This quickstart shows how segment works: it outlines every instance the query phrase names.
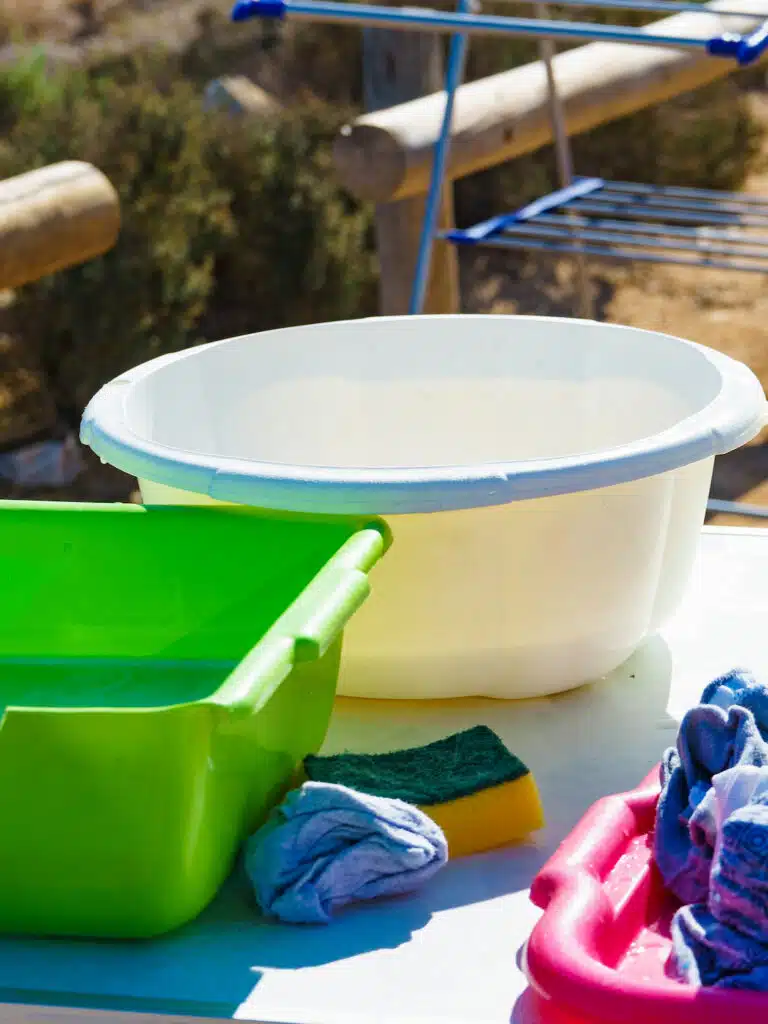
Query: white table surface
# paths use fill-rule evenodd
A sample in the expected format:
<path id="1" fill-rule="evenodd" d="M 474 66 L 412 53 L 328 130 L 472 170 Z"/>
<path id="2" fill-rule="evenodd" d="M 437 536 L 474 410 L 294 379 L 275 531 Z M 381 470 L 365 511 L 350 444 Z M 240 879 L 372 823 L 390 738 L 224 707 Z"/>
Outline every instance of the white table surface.
<path id="1" fill-rule="evenodd" d="M 474 700 L 431 703 L 339 701 L 325 749 L 390 749 L 419 744 L 478 723 L 489 723 L 530 767 L 540 787 L 548 825 L 530 844 L 452 862 L 416 895 L 347 909 L 331 926 L 284 926 L 262 922 L 250 905 L 244 885 L 235 879 L 196 922 L 165 939 L 138 944 L 0 939 L 0 1021 L 157 1020 L 157 1015 L 314 1024 L 530 1024 L 520 998 L 526 987 L 515 958 L 538 916 L 526 894 L 533 876 L 593 801 L 606 794 L 634 787 L 674 740 L 679 718 L 713 676 L 736 666 L 750 667 L 758 676 L 768 677 L 768 532 L 757 529 L 706 529 L 686 602 L 674 621 L 607 680 L 558 697 L 521 702 Z"/>

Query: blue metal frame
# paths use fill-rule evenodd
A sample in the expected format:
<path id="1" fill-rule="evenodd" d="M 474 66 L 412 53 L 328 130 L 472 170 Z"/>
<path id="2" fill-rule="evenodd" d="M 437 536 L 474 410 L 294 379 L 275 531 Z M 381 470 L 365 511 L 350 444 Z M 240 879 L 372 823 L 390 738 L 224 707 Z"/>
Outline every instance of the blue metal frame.
<path id="1" fill-rule="evenodd" d="M 582 254 L 620 260 L 708 267 L 768 274 L 768 200 L 731 193 L 607 181 L 599 178 L 579 178 L 567 189 L 558 190 L 509 214 L 499 216 L 465 230 L 457 229 L 438 235 L 455 244 L 544 251 L 553 253 Z M 761 226 L 767 234 L 750 233 Z"/>
<path id="2" fill-rule="evenodd" d="M 238 0 L 232 11 L 233 21 L 242 21 L 256 17 L 285 18 L 329 23 L 366 25 L 449 34 L 456 32 L 465 33 L 553 39 L 569 42 L 599 41 L 636 44 L 677 49 L 704 50 L 712 55 L 736 59 L 741 64 L 753 63 L 768 46 L 768 22 L 749 35 L 727 34 L 708 39 L 660 34 L 638 29 L 592 23 L 475 14 L 462 11 L 450 12 L 389 7 L 332 0 Z M 613 6 L 606 1 L 601 6 Z"/>
<path id="3" fill-rule="evenodd" d="M 409 314 L 414 315 L 423 311 L 431 263 L 432 249 L 436 233 L 446 167 L 449 153 L 450 136 L 456 92 L 462 80 L 468 44 L 467 34 L 454 34 L 451 39 L 446 72 L 446 100 L 441 127 L 433 158 L 430 182 L 426 200 L 424 216 L 409 305 Z M 459 13 L 470 12 L 472 0 L 459 0 L 457 9 Z"/>
<path id="4" fill-rule="evenodd" d="M 583 8 L 632 10 L 653 13 L 715 13 L 722 17 L 738 17 L 759 18 L 768 16 L 768 12 L 732 9 L 717 11 L 709 11 L 703 3 L 687 0 L 558 0 L 558 7 L 572 6 Z M 285 0 L 238 0 L 232 11 L 232 21 L 243 21 L 255 17 L 282 17 L 289 13 Z M 509 0 L 513 2 L 535 4 L 540 0 Z M 292 4 L 290 12 L 295 13 L 299 8 Z"/>
<path id="5" fill-rule="evenodd" d="M 553 192 L 530 203 L 511 213 L 500 215 L 466 229 L 456 229 L 445 233 L 443 237 L 458 244 L 477 244 L 497 235 L 513 224 L 526 222 L 539 217 L 553 210 L 566 206 L 575 200 L 589 195 L 601 189 L 605 183 L 603 178 L 577 178 L 567 187 Z"/>
<path id="6" fill-rule="evenodd" d="M 710 55 L 715 56 L 735 58 L 741 66 L 746 66 L 757 60 L 768 46 L 768 22 L 764 22 L 761 26 L 747 36 L 741 36 L 737 34 L 725 34 L 710 40 L 707 49 Z"/>

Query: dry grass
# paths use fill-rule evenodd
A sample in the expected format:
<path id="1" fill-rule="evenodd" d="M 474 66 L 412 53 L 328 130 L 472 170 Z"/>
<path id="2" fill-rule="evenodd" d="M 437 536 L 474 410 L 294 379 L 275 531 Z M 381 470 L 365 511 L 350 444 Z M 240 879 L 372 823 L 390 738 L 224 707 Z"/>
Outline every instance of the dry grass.
<path id="1" fill-rule="evenodd" d="M 111 29 L 126 14 L 134 12 L 141 13 L 145 8 L 152 7 L 159 0 L 0 0 L 0 44 L 21 40 L 28 42 L 43 39 L 49 42 L 74 42 Z"/>
<path id="2" fill-rule="evenodd" d="M 0 40 L 8 42 L 16 38 L 35 39 L 44 35 L 58 39 L 70 35 L 77 25 L 79 18 L 70 0 L 0 0 Z"/>

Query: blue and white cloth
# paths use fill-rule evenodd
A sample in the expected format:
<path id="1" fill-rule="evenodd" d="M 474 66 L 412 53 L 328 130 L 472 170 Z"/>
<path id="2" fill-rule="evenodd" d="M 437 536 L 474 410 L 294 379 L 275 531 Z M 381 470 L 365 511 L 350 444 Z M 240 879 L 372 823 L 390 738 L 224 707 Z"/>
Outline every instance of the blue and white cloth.
<path id="1" fill-rule="evenodd" d="M 268 822 L 245 843 L 245 866 L 258 904 L 264 913 L 290 923 L 327 923 L 337 909 L 348 903 L 390 895 L 408 893 L 418 888 L 448 861 L 447 841 L 440 827 L 416 807 L 402 801 L 364 794 L 340 785 L 310 781 L 288 794 L 282 805 L 273 811 Z"/>
<path id="2" fill-rule="evenodd" d="M 667 751 L 662 766 L 662 793 L 658 804 L 655 849 L 657 863 L 668 888 L 686 905 L 677 911 L 672 923 L 672 952 L 669 964 L 679 978 L 695 985 L 768 991 L 768 742 L 768 689 L 745 672 L 735 672 L 708 685 L 699 705 L 687 713 L 680 727 L 676 749 Z"/>
<path id="3" fill-rule="evenodd" d="M 687 712 L 680 725 L 676 748 L 669 749 L 663 757 L 661 773 L 662 790 L 657 811 L 655 842 L 656 861 L 667 888 L 683 903 L 697 903 L 706 900 L 717 832 L 711 788 L 714 776 L 736 766 L 768 767 L 768 688 L 743 671 L 735 671 L 710 683 L 703 692 L 700 704 Z"/>
<path id="4" fill-rule="evenodd" d="M 673 948 L 672 962 L 677 974 L 684 980 L 695 985 L 768 991 L 768 768 L 752 768 L 744 766 L 731 769 L 713 780 L 717 806 L 718 830 L 707 901 L 684 907 L 675 914 L 672 926 Z M 743 799 L 746 803 L 735 807 L 735 802 Z M 732 790 L 727 795 L 723 791 L 727 785 Z"/>

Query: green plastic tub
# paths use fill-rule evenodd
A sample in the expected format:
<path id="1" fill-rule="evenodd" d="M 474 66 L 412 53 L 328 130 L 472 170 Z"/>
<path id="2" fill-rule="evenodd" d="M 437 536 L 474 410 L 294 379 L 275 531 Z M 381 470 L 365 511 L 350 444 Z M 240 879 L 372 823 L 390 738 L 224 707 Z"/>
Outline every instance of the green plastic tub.
<path id="1" fill-rule="evenodd" d="M 385 528 L 377 521 L 275 515 L 251 510 L 0 502 L 0 909 L 0 931 L 94 937 L 147 937 L 166 932 L 195 917 L 209 902 L 232 867 L 238 847 L 284 792 L 300 759 L 321 747 L 332 710 L 344 624 L 368 595 L 367 573 L 387 547 Z"/>

